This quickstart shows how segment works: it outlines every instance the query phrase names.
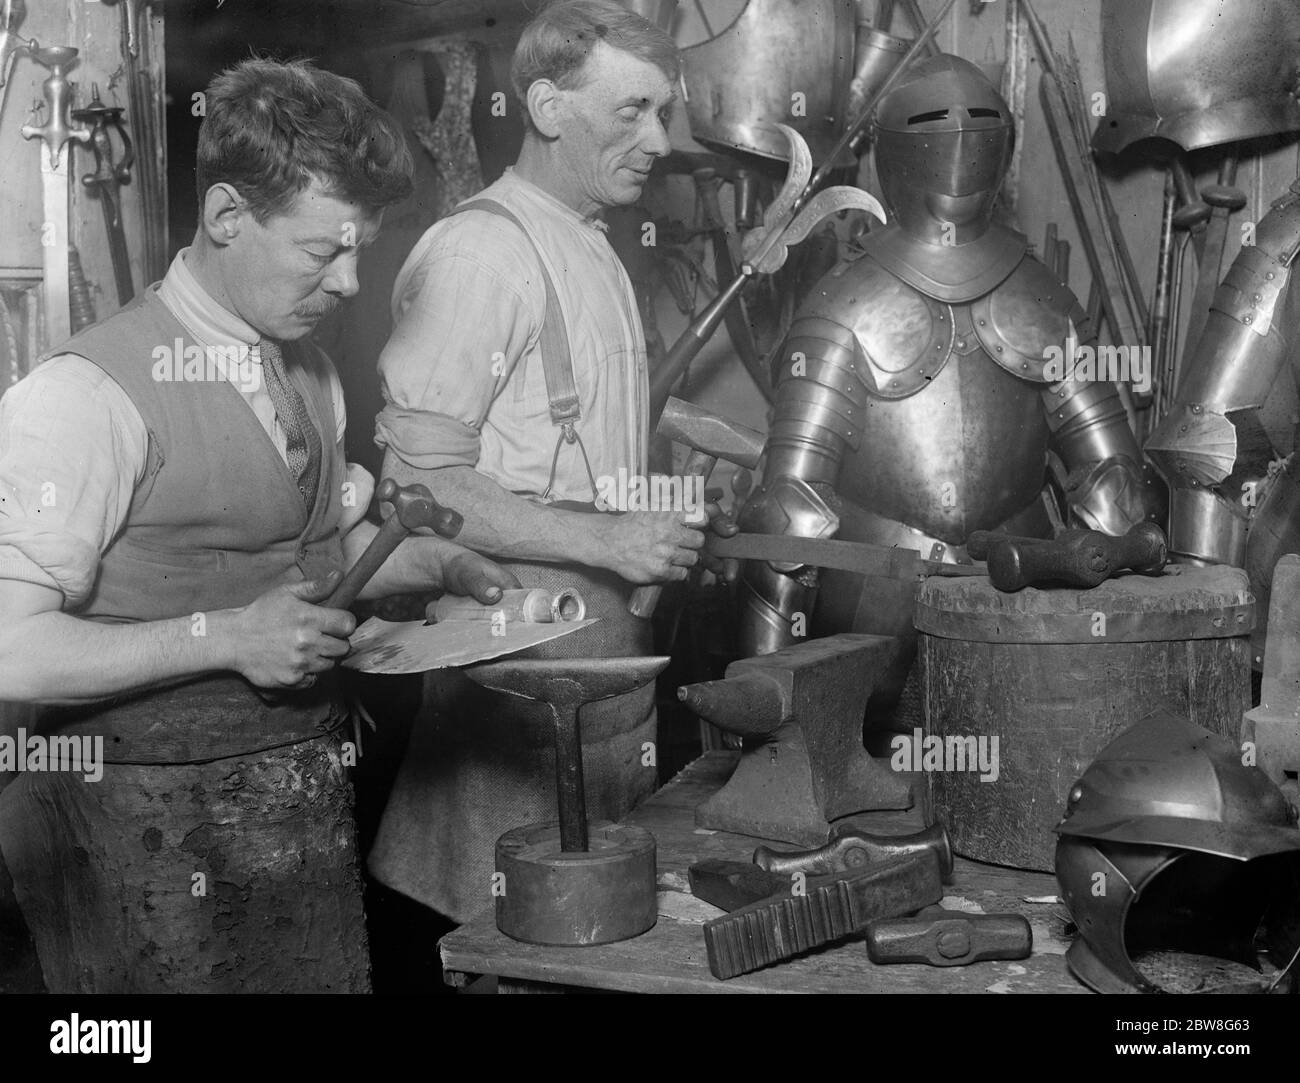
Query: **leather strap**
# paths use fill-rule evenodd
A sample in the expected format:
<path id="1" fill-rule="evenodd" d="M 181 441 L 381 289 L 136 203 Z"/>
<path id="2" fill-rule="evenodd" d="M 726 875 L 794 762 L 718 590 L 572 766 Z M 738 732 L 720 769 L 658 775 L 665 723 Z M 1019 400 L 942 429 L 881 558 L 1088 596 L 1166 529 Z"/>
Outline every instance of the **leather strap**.
<path id="1" fill-rule="evenodd" d="M 573 442 L 569 435 L 573 425 L 581 416 L 569 339 L 563 313 L 550 275 L 533 239 L 517 216 L 502 204 L 489 198 L 477 198 L 460 205 L 446 217 L 472 210 L 479 210 L 496 215 L 514 223 L 522 232 L 537 256 L 546 295 L 546 306 L 540 339 L 544 377 L 547 389 L 550 414 L 553 424 L 566 428 L 565 438 Z"/>

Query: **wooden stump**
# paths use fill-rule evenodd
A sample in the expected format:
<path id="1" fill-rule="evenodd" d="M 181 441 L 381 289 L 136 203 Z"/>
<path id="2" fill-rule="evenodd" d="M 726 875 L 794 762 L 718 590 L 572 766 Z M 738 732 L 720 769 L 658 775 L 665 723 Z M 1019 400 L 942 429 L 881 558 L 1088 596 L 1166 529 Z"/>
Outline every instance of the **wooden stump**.
<path id="1" fill-rule="evenodd" d="M 1171 568 L 1161 577 L 1124 576 L 1091 590 L 1029 588 L 1015 594 L 1000 593 L 983 577 L 926 580 L 919 593 L 916 611 L 922 695 L 928 738 L 943 738 L 945 749 L 973 748 L 969 738 L 985 738 L 982 748 L 996 763 L 996 771 L 955 770 L 952 754 L 940 769 L 926 769 L 932 798 L 957 852 L 972 859 L 1051 872 L 1056 839 L 1053 833 L 1069 789 L 1108 741 L 1157 707 L 1166 705 L 1209 730 L 1236 739 L 1242 713 L 1250 707 L 1250 633 L 1254 625 L 1254 603 L 1246 574 L 1237 568 Z"/>

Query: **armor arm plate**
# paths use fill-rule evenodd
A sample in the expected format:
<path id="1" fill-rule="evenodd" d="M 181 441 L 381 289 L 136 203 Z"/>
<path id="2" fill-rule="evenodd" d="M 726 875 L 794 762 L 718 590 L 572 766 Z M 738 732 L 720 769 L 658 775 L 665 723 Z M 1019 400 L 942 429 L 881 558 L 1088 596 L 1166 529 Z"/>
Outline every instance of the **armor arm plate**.
<path id="1" fill-rule="evenodd" d="M 1254 432 L 1259 412 L 1275 383 L 1292 347 L 1288 317 L 1295 307 L 1294 266 L 1300 250 L 1300 180 L 1256 226 L 1254 245 L 1243 247 L 1214 294 L 1203 335 L 1180 382 L 1173 407 L 1146 443 L 1147 455 L 1171 486 L 1170 551 L 1199 559 L 1241 565 L 1245 557 L 1246 522 L 1251 510 L 1240 502 L 1240 489 L 1267 472 L 1267 447 L 1256 462 L 1243 462 L 1241 431 Z"/>

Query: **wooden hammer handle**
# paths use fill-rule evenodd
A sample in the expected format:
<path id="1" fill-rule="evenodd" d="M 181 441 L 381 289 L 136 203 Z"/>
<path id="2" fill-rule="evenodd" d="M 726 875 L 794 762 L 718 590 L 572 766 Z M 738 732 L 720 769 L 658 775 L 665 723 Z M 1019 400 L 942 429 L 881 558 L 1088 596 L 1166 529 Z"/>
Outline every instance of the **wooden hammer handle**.
<path id="1" fill-rule="evenodd" d="M 651 618 L 656 608 L 663 590 L 663 583 L 638 587 L 634 590 L 628 603 L 628 611 L 636 617 L 647 620 Z M 683 472 L 684 477 L 702 476 L 706 484 L 717 461 L 716 457 L 693 448 L 684 465 Z"/>
<path id="2" fill-rule="evenodd" d="M 360 592 L 409 533 L 394 513 L 384 523 L 353 566 L 347 571 L 339 584 L 323 604 L 325 607 L 346 609 L 355 601 Z"/>

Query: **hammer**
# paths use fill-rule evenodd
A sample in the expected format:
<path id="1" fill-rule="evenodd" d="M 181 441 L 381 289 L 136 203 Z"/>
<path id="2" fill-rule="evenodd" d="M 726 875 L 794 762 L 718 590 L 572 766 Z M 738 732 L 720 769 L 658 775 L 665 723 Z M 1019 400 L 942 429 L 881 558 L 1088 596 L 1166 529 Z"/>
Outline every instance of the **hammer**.
<path id="1" fill-rule="evenodd" d="M 989 578 L 995 588 L 1004 592 L 1016 592 L 1027 586 L 1056 581 L 1078 587 L 1091 588 L 1127 569 L 1146 575 L 1159 575 L 1167 562 L 1167 543 L 1163 532 L 1155 523 L 1145 522 L 1134 526 L 1125 536 L 1113 537 L 1094 530 L 1066 530 L 1054 539 L 1036 539 L 982 531 L 974 531 L 967 540 L 967 551 L 975 559 L 987 559 Z"/>
<path id="2" fill-rule="evenodd" d="M 429 528 L 443 538 L 454 538 L 463 527 L 463 517 L 457 512 L 439 505 L 428 488 L 420 483 L 401 487 L 391 478 L 385 478 L 376 489 L 377 500 L 393 504 L 394 509 L 353 566 L 348 570 L 339 584 L 323 604 L 327 607 L 344 609 L 350 606 L 375 573 L 408 535 L 420 528 Z"/>
<path id="3" fill-rule="evenodd" d="M 670 397 L 657 427 L 657 433 L 691 449 L 681 472 L 687 477 L 701 476 L 706 483 L 719 457 L 748 469 L 756 468 L 763 451 L 765 436 L 757 431 L 675 397 Z M 661 584 L 637 587 L 628 604 L 629 611 L 638 618 L 647 619 L 653 614 L 663 588 Z"/>

